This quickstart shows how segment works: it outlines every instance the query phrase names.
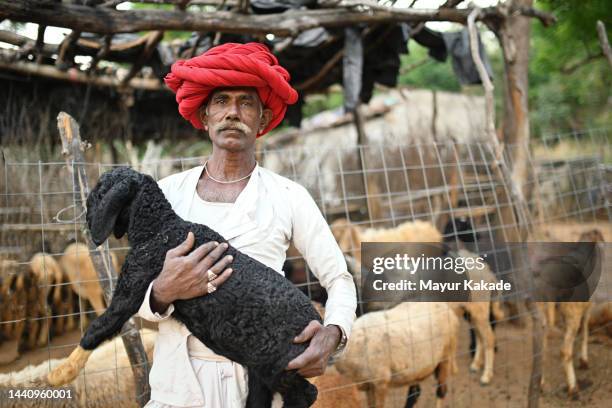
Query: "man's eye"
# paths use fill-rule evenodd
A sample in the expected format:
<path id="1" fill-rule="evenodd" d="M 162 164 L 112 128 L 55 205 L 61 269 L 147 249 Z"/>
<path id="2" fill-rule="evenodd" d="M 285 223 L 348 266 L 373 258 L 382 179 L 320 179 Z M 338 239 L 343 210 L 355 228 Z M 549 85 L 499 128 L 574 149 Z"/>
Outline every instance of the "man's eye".
<path id="1" fill-rule="evenodd" d="M 252 102 L 248 101 L 243 101 L 242 104 L 244 106 L 252 106 Z"/>

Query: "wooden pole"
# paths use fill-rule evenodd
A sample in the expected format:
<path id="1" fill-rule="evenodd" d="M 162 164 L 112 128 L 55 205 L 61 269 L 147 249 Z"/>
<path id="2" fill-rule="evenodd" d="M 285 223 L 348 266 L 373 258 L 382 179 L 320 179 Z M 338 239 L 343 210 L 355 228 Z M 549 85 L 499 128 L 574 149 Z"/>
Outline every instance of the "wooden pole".
<path id="1" fill-rule="evenodd" d="M 612 68 L 612 51 L 608 39 L 605 26 L 602 21 L 598 20 L 597 25 L 597 29 L 599 40 L 603 53 L 606 57 L 611 68 Z"/>
<path id="2" fill-rule="evenodd" d="M 510 13 L 510 9 L 527 9 L 533 5 L 533 0 L 512 0 L 500 8 L 506 15 L 495 32 L 502 48 L 505 65 L 505 94 L 503 135 L 511 168 L 506 177 L 510 183 L 510 192 L 518 206 L 516 215 L 523 220 L 524 224 L 519 223 L 519 242 L 524 241 L 528 233 L 527 224 L 533 225 L 529 218 L 530 214 L 525 201 L 526 192 L 524 190 L 528 175 L 528 149 L 530 137 L 528 106 L 528 73 L 530 30 L 531 21 L 526 16 Z M 532 370 L 529 380 L 528 397 L 527 408 L 538 408 L 541 391 L 542 364 L 543 364 L 544 319 L 532 298 L 531 287 L 521 287 L 518 293 L 525 293 L 525 305 L 532 319 Z M 519 282 L 533 282 L 527 275 L 527 262 L 520 254 L 512 253 L 512 262 L 515 269 L 519 268 Z"/>
<path id="3" fill-rule="evenodd" d="M 62 145 L 62 153 L 67 163 L 67 167 L 73 176 L 75 203 L 85 211 L 86 198 L 89 193 L 89 188 L 84 164 L 85 160 L 83 154 L 87 144 L 81 141 L 79 125 L 71 116 L 64 112 L 60 112 L 57 119 Z M 150 393 L 148 382 L 149 363 L 137 328 L 132 318 L 123 327 L 121 333 L 122 339 L 131 364 L 134 377 L 136 398 L 140 406 L 144 406 L 150 398 Z M 108 250 L 108 242 L 97 248 L 91 239 L 89 231 L 85 224 L 82 231 L 89 248 L 93 264 L 99 278 L 106 302 L 110 304 L 112 296 L 111 289 L 111 282 L 116 280 L 117 274 L 113 267 Z"/>

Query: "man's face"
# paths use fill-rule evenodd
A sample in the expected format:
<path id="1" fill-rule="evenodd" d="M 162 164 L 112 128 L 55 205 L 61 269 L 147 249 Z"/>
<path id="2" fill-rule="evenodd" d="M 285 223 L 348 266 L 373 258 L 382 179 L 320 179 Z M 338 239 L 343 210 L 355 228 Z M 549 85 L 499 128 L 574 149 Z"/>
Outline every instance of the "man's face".
<path id="1" fill-rule="evenodd" d="M 257 136 L 267 125 L 271 119 L 272 114 L 270 110 L 264 108 L 255 89 L 251 88 L 226 88 L 213 91 L 206 106 L 201 111 L 201 120 L 215 146 L 231 151 L 240 151 L 253 148 Z"/>

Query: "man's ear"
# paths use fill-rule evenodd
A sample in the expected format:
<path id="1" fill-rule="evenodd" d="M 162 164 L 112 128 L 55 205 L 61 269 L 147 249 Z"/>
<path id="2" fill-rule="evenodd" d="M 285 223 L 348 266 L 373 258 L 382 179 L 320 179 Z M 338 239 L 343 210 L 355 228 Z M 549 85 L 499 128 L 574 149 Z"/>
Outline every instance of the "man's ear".
<path id="1" fill-rule="evenodd" d="M 203 127 L 205 131 L 208 131 L 208 116 L 206 113 L 206 106 L 204 105 L 203 104 L 199 111 L 199 117 Z"/>
<path id="2" fill-rule="evenodd" d="M 259 125 L 258 134 L 259 134 L 266 128 L 272 119 L 273 117 L 273 113 L 271 109 L 264 109 L 262 115 Z"/>

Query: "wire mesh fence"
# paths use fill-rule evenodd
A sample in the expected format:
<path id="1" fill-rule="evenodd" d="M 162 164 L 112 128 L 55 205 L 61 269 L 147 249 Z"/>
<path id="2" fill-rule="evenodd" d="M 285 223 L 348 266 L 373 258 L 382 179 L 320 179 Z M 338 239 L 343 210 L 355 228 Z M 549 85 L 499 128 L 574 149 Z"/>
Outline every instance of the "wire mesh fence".
<path id="1" fill-rule="evenodd" d="M 383 237 L 420 220 L 433 228 L 446 243 L 470 242 L 468 249 L 476 254 L 491 253 L 490 266 L 495 278 L 521 282 L 523 276 L 500 244 L 517 240 L 576 241 L 581 233 L 597 227 L 607 241 L 612 238 L 610 204 L 612 171 L 609 129 L 597 129 L 586 132 L 546 136 L 533 143 L 526 158 L 528 174 L 521 184 L 528 216 L 521 222 L 515 187 L 495 165 L 508 166 L 511 154 L 497 163 L 494 148 L 488 142 L 384 144 L 353 146 L 298 146 L 258 151 L 259 164 L 306 187 L 333 230 L 353 272 L 352 262 L 359 262 L 360 238 L 342 242 L 342 226 L 358 232 L 360 237 Z M 89 323 L 104 310 L 104 300 L 82 234 L 84 215 L 69 167 L 65 162 L 4 161 L 0 193 L 0 289 L 0 386 L 7 388 L 34 384 L 74 348 Z M 481 387 L 483 362 L 471 362 L 476 346 L 469 343 L 468 323 L 460 319 L 455 352 L 447 360 L 456 359 L 458 372 L 443 381 L 433 376 L 419 377 L 418 368 L 434 364 L 436 350 L 449 346 L 444 341 L 450 336 L 439 328 L 455 318 L 417 310 L 371 322 L 362 351 L 364 361 L 371 365 L 371 378 L 352 379 L 333 370 L 316 381 L 320 389 L 319 406 L 380 406 L 380 400 L 368 400 L 357 389 L 389 384 L 384 407 L 402 407 L 420 392 L 419 405 L 432 406 L 437 392 L 448 386 L 447 405 L 456 407 L 479 406 L 523 406 L 526 402 L 532 361 L 530 312 L 516 298 L 502 296 L 507 308 L 505 317 L 497 319 L 495 365 L 489 387 Z M 70 389 L 76 395 L 65 406 L 127 406 L 136 405 L 129 363 L 120 342 L 113 341 L 105 346 Z M 283 269 L 286 276 L 313 300 L 325 304 L 328 295 L 297 250 L 291 246 Z M 609 383 L 610 343 L 591 344 L 592 371 L 578 377 L 592 382 L 584 391 L 597 405 Z M 553 358 L 543 365 L 547 386 L 543 393 L 543 406 L 566 405 L 565 382 L 560 363 Z M 204 157 L 143 161 L 136 168 L 158 179 L 202 164 Z M 126 238 L 109 241 L 112 262 L 121 265 L 129 248 Z M 594 300 L 605 305 L 611 298 L 609 267 L 603 275 Z M 119 164 L 83 163 L 91 186 L 103 172 Z M 140 321 L 146 349 L 151 360 L 156 328 Z M 394 344 L 393 331 L 404 326 L 412 338 Z M 360 297 L 358 308 L 359 319 L 373 311 Z M 604 320 L 593 333 L 610 332 L 610 323 Z M 451 305 L 460 317 L 471 312 L 463 305 Z M 552 338 L 549 353 L 557 356 L 559 338 Z M 404 236 L 403 241 L 422 242 L 422 235 Z M 405 363 L 387 371 L 380 370 L 403 359 Z M 14 406 L 16 401 L 3 400 L 0 405 Z M 506 153 L 512 153 L 516 146 L 506 146 Z M 478 373 L 469 375 L 470 364 Z M 490 315 L 487 303 L 486 324 Z"/>

